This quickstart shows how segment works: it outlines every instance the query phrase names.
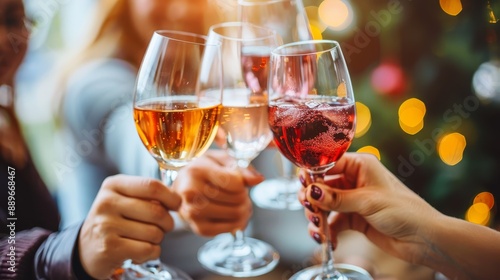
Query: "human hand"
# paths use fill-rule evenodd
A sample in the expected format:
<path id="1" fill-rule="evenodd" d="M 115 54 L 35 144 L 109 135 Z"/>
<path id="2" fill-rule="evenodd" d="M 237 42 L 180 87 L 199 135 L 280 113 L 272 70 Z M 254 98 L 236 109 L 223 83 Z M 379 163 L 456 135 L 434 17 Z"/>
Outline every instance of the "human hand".
<path id="1" fill-rule="evenodd" d="M 333 176 L 326 179 L 324 184 L 311 182 L 303 172 L 301 176 L 303 184 L 308 187 L 302 189 L 299 198 L 301 202 L 305 207 L 305 215 L 310 220 L 309 227 L 310 234 L 316 241 L 321 242 L 325 237 L 320 235 L 321 220 L 320 209 L 328 211 L 337 211 L 331 213 L 328 222 L 334 248 L 339 233 L 346 230 L 355 230 L 365 234 L 368 239 L 383 250 L 401 259 L 415 263 L 419 263 L 425 256 L 425 241 L 422 233 L 429 230 L 430 221 L 441 214 L 401 182 L 391 173 L 372 155 L 355 153 L 346 153 L 328 174 Z"/>
<path id="2" fill-rule="evenodd" d="M 248 186 L 252 186 L 261 182 L 264 178 L 250 167 L 245 169 L 237 168 L 236 161 L 223 150 L 211 150 L 206 152 L 204 156 L 197 159 L 179 171 L 178 175 L 173 185 L 173 189 L 181 196 L 183 201 L 179 214 L 189 225 L 194 232 L 202 236 L 214 236 L 218 234 L 245 228 L 252 213 L 252 205 L 248 193 Z"/>
<path id="3" fill-rule="evenodd" d="M 105 179 L 88 215 L 80 231 L 78 243 L 81 263 L 86 272 L 95 279 L 104 279 L 110 276 L 116 268 L 120 267 L 125 260 L 130 259 L 137 264 L 160 257 L 160 245 L 165 233 L 173 229 L 174 223 L 169 211 L 178 209 L 182 199 L 158 180 L 133 176 L 117 175 Z"/>

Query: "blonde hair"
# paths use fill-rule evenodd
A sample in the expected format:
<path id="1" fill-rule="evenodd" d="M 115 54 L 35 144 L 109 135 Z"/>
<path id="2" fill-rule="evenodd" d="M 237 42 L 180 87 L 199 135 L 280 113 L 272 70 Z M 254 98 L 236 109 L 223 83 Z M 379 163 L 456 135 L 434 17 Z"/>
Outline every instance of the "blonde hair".
<path id="1" fill-rule="evenodd" d="M 53 88 L 54 98 L 54 112 L 56 123 L 60 123 L 60 118 L 62 114 L 61 109 L 64 97 L 66 82 L 71 74 L 82 65 L 94 59 L 102 57 L 116 57 L 125 60 L 138 68 L 138 62 L 134 60 L 134 54 L 144 48 L 143 44 L 139 36 L 131 25 L 131 18 L 128 0 L 100 0 L 96 5 L 92 24 L 85 35 L 84 39 L 79 47 L 68 51 L 62 55 L 59 64 L 55 68 L 56 72 L 49 83 L 48 87 Z"/>
<path id="2" fill-rule="evenodd" d="M 94 13 L 94 18 L 86 36 L 86 40 L 82 43 L 80 48 L 73 50 L 61 59 L 62 64 L 55 68 L 57 72 L 53 77 L 54 79 L 48 86 L 54 88 L 55 103 L 54 101 L 54 112 L 56 123 L 59 123 L 62 115 L 61 109 L 63 102 L 66 83 L 72 73 L 82 65 L 94 59 L 108 57 L 114 57 L 127 61 L 138 69 L 140 63 L 136 54 L 144 52 L 147 47 L 141 37 L 133 27 L 131 22 L 130 5 L 128 0 L 101 0 L 97 2 Z M 209 25 L 222 20 L 234 20 L 236 16 L 236 0 L 206 0 L 210 2 L 210 9 L 203 12 L 209 16 L 202 21 L 208 31 Z"/>

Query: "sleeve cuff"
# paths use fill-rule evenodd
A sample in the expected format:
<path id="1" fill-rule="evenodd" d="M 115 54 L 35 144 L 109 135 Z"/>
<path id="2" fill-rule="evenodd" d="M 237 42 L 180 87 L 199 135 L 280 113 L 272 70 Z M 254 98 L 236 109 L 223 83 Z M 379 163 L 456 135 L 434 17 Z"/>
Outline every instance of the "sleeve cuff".
<path id="1" fill-rule="evenodd" d="M 59 232 L 52 233 L 39 248 L 35 256 L 35 271 L 37 279 L 77 279 L 73 270 L 73 256 L 75 245 L 76 244 L 81 224 L 79 224 L 65 229 Z"/>
<path id="2" fill-rule="evenodd" d="M 0 248 L 0 279 L 35 279 L 34 275 L 33 264 L 36 251 L 51 233 L 50 231 L 40 228 L 33 228 L 33 229 L 16 232 L 15 235 L 2 238 Z"/>

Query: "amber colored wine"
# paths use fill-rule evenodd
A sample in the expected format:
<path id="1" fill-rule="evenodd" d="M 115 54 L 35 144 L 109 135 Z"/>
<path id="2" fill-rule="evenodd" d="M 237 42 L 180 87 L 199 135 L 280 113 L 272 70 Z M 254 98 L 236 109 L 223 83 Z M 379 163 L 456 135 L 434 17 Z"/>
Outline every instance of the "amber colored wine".
<path id="1" fill-rule="evenodd" d="M 225 134 L 228 151 L 234 158 L 251 160 L 257 156 L 269 143 L 272 139 L 272 135 L 268 123 L 268 106 L 267 95 L 252 95 L 247 87 L 240 89 L 224 89 L 223 98 L 223 107 L 220 116 L 220 127 Z"/>
<path id="2" fill-rule="evenodd" d="M 199 102 L 196 96 L 176 96 L 151 99 L 137 102 L 134 107 L 134 117 L 137 130 L 142 141 L 148 150 L 159 163 L 170 168 L 181 167 L 185 165 L 194 158 L 200 155 L 208 149 L 214 138 L 218 127 L 218 119 L 221 108 L 221 105 L 218 100 L 203 99 Z"/>
<path id="3" fill-rule="evenodd" d="M 274 140 L 283 155 L 298 166 L 304 168 L 311 170 L 324 170 L 332 166 L 344 153 L 349 147 L 352 141 L 355 130 L 355 107 L 352 102 L 334 101 L 330 102 L 316 101 L 312 100 L 307 102 L 295 102 L 282 100 L 272 101 L 269 107 L 269 123 L 274 136 Z"/>

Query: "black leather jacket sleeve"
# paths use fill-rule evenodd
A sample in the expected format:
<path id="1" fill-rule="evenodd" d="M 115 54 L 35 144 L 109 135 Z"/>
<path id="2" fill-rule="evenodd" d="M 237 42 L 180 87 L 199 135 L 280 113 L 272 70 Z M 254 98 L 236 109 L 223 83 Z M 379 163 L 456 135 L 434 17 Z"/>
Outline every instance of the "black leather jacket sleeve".
<path id="1" fill-rule="evenodd" d="M 78 224 L 67 228 L 61 231 L 53 233 L 41 244 L 36 253 L 34 262 L 35 268 L 36 279 L 49 279 L 82 280 L 91 279 L 82 268 L 79 259 L 77 247 L 78 236 L 82 224 Z"/>

